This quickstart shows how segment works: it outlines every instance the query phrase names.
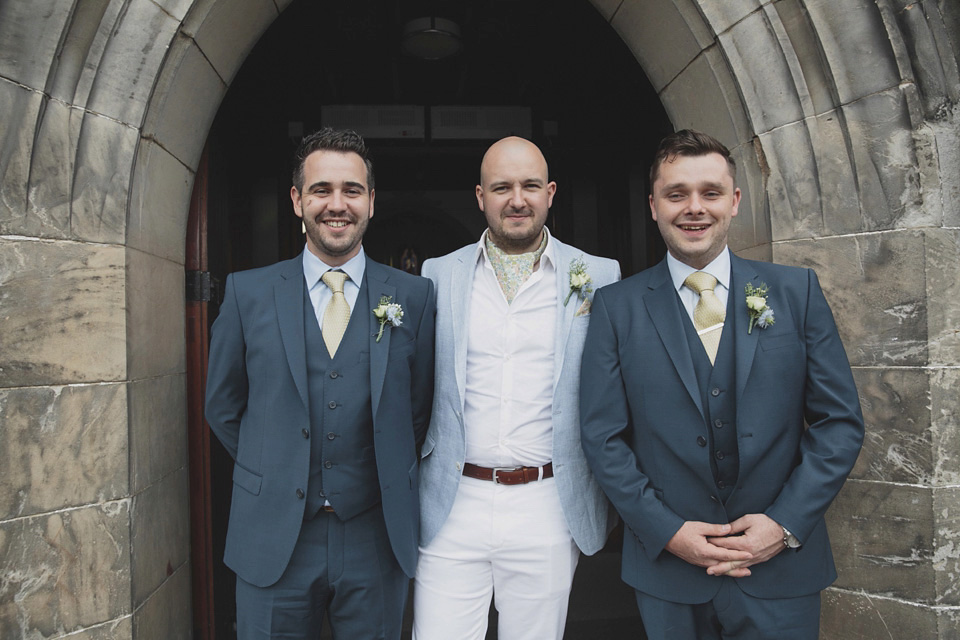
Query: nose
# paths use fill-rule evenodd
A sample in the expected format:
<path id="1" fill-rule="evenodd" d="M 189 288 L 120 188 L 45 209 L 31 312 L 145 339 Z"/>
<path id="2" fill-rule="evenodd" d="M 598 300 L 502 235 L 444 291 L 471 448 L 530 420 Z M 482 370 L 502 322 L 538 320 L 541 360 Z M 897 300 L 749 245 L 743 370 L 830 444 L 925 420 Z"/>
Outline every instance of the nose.
<path id="1" fill-rule="evenodd" d="M 342 193 L 338 190 L 334 190 L 328 202 L 327 209 L 336 212 L 346 211 L 346 200 Z"/>
<path id="2" fill-rule="evenodd" d="M 689 200 L 688 209 L 689 213 L 697 215 L 705 212 L 703 201 L 699 195 L 693 193 Z"/>
<path id="3" fill-rule="evenodd" d="M 516 210 L 522 210 L 525 206 L 525 201 L 522 187 L 518 186 L 512 190 L 509 202 L 509 205 Z"/>

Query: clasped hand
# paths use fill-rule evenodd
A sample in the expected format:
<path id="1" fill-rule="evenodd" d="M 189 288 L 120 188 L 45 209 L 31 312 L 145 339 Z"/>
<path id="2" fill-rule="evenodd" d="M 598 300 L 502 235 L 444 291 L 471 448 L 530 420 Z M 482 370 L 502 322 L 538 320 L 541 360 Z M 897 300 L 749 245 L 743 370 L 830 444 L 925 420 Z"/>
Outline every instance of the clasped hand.
<path id="1" fill-rule="evenodd" d="M 749 567 L 769 560 L 783 549 L 783 533 L 780 525 L 764 514 L 747 514 L 729 524 L 716 524 L 694 521 L 686 521 L 667 544 L 666 549 L 686 562 L 706 568 L 709 575 L 726 575 L 739 578 L 751 575 Z"/>

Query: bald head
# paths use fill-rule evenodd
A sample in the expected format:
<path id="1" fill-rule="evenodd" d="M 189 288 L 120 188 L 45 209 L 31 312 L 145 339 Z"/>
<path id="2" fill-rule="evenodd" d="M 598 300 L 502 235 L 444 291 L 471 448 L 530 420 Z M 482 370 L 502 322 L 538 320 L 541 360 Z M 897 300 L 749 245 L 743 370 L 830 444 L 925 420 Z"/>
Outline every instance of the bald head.
<path id="1" fill-rule="evenodd" d="M 531 171 L 542 171 L 542 176 L 545 182 L 548 180 L 548 169 L 546 161 L 540 149 L 533 143 L 526 139 L 514 136 L 510 136 L 502 139 L 491 145 L 484 155 L 480 170 L 480 185 L 484 184 L 491 168 L 498 167 L 505 162 L 510 162 L 522 165 Z"/>
<path id="2" fill-rule="evenodd" d="M 480 184 L 475 188 L 478 204 L 488 223 L 488 237 L 502 250 L 510 254 L 519 254 L 536 249 L 542 239 L 543 230 L 557 185 L 549 180 L 546 160 L 537 146 L 530 141 L 517 137 L 507 137 L 493 144 L 486 152 L 481 163 Z"/>

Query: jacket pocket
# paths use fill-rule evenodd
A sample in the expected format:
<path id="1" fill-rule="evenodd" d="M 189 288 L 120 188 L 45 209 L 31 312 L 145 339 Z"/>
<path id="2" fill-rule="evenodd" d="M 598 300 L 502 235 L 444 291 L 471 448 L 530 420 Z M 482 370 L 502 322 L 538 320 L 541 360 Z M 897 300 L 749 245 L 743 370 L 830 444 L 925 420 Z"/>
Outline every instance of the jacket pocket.
<path id="1" fill-rule="evenodd" d="M 233 475 L 233 481 L 235 485 L 245 490 L 253 495 L 259 495 L 262 483 L 262 476 L 251 471 L 235 463 Z"/>

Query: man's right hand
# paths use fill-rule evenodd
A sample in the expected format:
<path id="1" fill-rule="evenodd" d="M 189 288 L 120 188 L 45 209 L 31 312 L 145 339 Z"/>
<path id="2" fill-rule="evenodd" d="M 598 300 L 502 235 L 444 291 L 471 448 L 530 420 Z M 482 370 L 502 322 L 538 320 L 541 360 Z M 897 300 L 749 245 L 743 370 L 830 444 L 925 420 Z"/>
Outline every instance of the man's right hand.
<path id="1" fill-rule="evenodd" d="M 722 562 L 729 562 L 733 563 L 749 561 L 753 556 L 747 551 L 729 549 L 717 546 L 708 541 L 708 538 L 728 536 L 733 528 L 728 524 L 713 524 L 695 521 L 686 521 L 665 546 L 667 550 L 688 563 L 701 567 L 708 568 Z M 736 577 L 741 577 L 733 570 L 727 574 Z M 749 575 L 749 570 L 743 569 L 744 575 Z"/>

